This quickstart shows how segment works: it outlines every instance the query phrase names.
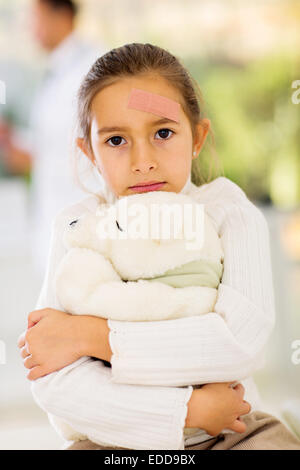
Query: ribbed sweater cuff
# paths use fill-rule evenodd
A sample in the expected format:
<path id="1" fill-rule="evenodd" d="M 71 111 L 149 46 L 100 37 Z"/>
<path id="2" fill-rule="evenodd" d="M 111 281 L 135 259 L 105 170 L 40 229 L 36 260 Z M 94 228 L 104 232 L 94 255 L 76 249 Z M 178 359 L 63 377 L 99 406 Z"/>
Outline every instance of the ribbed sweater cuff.
<path id="1" fill-rule="evenodd" d="M 233 288 L 225 284 L 219 284 L 219 292 L 217 301 L 214 308 L 215 312 L 222 316 L 232 334 L 238 341 L 245 351 L 248 351 L 250 356 L 255 355 L 265 344 L 269 334 L 273 326 L 273 312 L 265 312 L 243 295 Z"/>

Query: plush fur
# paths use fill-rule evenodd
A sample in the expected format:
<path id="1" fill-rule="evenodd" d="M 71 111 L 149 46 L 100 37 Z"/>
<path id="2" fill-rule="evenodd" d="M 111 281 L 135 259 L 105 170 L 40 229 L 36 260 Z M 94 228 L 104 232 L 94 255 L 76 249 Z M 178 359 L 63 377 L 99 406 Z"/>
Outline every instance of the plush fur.
<path id="1" fill-rule="evenodd" d="M 122 239 L 114 238 L 100 239 L 97 235 L 97 225 L 102 217 L 106 216 L 114 237 L 120 228 L 127 226 L 127 220 L 119 220 L 117 225 L 114 214 L 109 218 L 109 206 L 98 214 L 87 213 L 67 227 L 64 238 L 65 243 L 69 250 L 59 266 L 55 279 L 57 296 L 64 309 L 70 313 L 83 315 L 88 314 L 116 320 L 133 321 L 148 321 L 169 319 L 202 314 L 212 311 L 216 298 L 216 289 L 204 286 L 177 288 L 158 282 L 148 282 L 139 278 L 153 278 L 163 274 L 168 270 L 196 260 L 203 259 L 219 262 L 223 255 L 219 238 L 206 214 L 203 219 L 204 241 L 201 248 L 191 250 L 187 249 L 187 243 L 195 242 L 196 238 L 186 239 L 184 229 L 184 216 L 178 227 L 178 234 L 182 236 L 180 240 L 170 236 L 170 240 L 156 239 Z M 159 208 L 164 204 L 177 204 L 184 211 L 184 205 L 188 204 L 195 210 L 196 203 L 188 196 L 180 194 L 160 191 L 139 194 L 126 197 L 128 213 L 135 203 L 143 204 L 150 215 L 150 204 L 156 204 Z"/>
<path id="2" fill-rule="evenodd" d="M 187 234 L 183 228 L 187 220 L 183 217 L 177 227 L 182 239 L 176 239 L 173 235 L 174 221 L 171 217 L 171 235 L 168 240 L 151 238 L 143 239 L 134 239 L 128 235 L 122 239 L 117 238 L 121 233 L 125 234 L 133 219 L 134 210 L 137 206 L 148 213 L 149 218 L 140 219 L 151 227 L 154 219 L 149 216 L 152 203 L 158 206 L 175 204 L 183 211 L 187 204 L 192 210 L 192 214 L 196 214 L 196 202 L 187 195 L 160 191 L 155 191 L 127 196 L 118 200 L 113 207 L 104 203 L 96 213 L 86 213 L 66 227 L 64 242 L 68 251 L 60 263 L 55 279 L 56 292 L 59 302 L 68 313 L 83 315 L 87 314 L 115 320 L 134 321 L 148 321 L 172 319 L 188 316 L 205 314 L 212 311 L 216 302 L 217 288 L 194 286 L 175 288 L 157 281 L 149 282 L 140 278 L 152 278 L 164 274 L 168 270 L 199 259 L 218 262 L 223 261 L 223 253 L 220 241 L 212 223 L 205 212 L 200 229 L 203 229 L 203 244 L 196 249 L 187 249 L 187 243 L 195 242 L 196 238 L 187 239 Z M 65 422 L 52 417 L 52 423 L 67 440 L 77 440 L 87 438 L 75 431 Z M 105 219 L 107 223 L 106 228 L 111 229 L 110 236 L 105 239 L 99 236 L 104 227 L 98 224 Z M 124 212 L 124 201 L 127 205 L 127 217 Z M 133 220 L 138 221 L 138 216 Z"/>

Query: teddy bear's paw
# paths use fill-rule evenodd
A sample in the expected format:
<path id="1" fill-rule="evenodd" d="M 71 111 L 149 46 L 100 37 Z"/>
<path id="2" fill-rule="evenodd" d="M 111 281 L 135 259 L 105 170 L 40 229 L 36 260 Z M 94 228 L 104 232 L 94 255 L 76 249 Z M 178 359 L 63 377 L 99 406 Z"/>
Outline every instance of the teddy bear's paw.
<path id="1" fill-rule="evenodd" d="M 109 260 L 99 253 L 89 249 L 83 248 L 72 248 L 64 257 L 59 266 L 55 276 L 55 281 L 56 293 L 59 301 L 66 310 L 73 314 L 82 314 L 80 307 L 95 289 L 98 286 L 113 281 L 121 281 L 120 277 L 115 270 Z"/>

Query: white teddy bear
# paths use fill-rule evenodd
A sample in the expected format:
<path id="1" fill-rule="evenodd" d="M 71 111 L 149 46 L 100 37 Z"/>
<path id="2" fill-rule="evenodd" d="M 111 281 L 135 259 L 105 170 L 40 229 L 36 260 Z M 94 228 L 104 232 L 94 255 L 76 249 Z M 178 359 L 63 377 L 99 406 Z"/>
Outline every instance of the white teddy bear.
<path id="1" fill-rule="evenodd" d="M 216 301 L 217 289 L 222 271 L 223 253 L 219 237 L 205 212 L 200 218 L 199 204 L 186 195 L 168 192 L 157 191 L 127 196 L 117 201 L 113 207 L 106 205 L 96 213 L 87 213 L 69 225 L 64 235 L 64 242 L 69 250 L 63 259 L 56 274 L 56 292 L 59 302 L 68 313 L 83 315 L 87 314 L 115 320 L 134 321 L 149 321 L 170 319 L 207 313 L 212 311 Z M 140 209 L 140 220 L 151 228 L 154 224 L 154 217 L 151 218 L 151 205 L 158 208 L 164 220 L 172 207 L 182 216 L 176 217 L 177 227 L 177 238 L 169 222 L 165 227 L 169 227 L 169 239 L 152 239 L 147 231 L 148 238 L 137 237 L 137 233 L 130 232 L 130 226 L 134 228 L 135 216 L 131 221 L 129 214 Z M 208 284 L 178 288 L 182 277 L 194 272 L 198 266 L 203 279 L 208 279 Z M 186 206 L 197 219 L 197 206 L 200 219 L 197 226 L 191 227 L 194 231 L 188 229 L 185 219 L 189 217 Z M 100 238 L 106 218 L 106 234 L 110 228 L 110 238 Z M 202 247 L 199 228 L 204 231 Z M 170 223 L 175 218 L 169 217 Z"/>
<path id="2" fill-rule="evenodd" d="M 190 196 L 172 192 L 155 191 L 125 196 L 112 205 L 102 204 L 95 213 L 90 212 L 69 223 L 64 234 L 64 244 L 68 250 L 61 262 L 55 276 L 56 295 L 61 305 L 68 313 L 82 315 L 86 314 L 114 320 L 131 321 L 157 321 L 204 314 L 213 311 L 217 296 L 217 288 L 222 277 L 224 256 L 220 240 L 211 220 L 205 212 L 204 205 L 195 202 Z M 76 432 L 69 425 L 52 416 L 52 423 L 68 441 L 88 438 Z"/>

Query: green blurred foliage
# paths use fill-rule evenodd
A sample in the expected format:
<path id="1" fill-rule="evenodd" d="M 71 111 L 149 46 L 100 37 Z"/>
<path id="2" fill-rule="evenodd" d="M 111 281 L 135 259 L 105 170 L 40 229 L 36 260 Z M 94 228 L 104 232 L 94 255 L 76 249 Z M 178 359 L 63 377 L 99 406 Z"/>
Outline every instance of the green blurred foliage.
<path id="1" fill-rule="evenodd" d="M 243 188 L 251 199 L 265 202 L 272 201 L 275 205 L 283 207 L 292 207 L 300 203 L 300 106 L 292 103 L 292 82 L 300 77 L 300 56 L 274 55 L 244 65 L 223 63 L 206 64 L 187 60 L 185 64 L 200 86 L 206 106 L 205 116 L 210 118 L 215 136 L 217 152 L 224 168 L 225 175 Z M 206 164 L 212 158 L 206 145 L 200 160 Z"/>

